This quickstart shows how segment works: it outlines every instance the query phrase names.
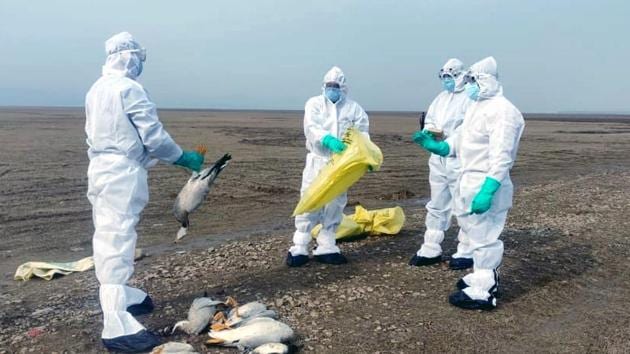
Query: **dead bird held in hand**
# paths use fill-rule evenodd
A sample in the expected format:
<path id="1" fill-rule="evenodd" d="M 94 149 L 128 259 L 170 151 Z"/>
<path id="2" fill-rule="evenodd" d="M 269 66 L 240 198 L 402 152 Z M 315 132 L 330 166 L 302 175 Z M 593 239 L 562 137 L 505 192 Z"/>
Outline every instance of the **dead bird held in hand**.
<path id="1" fill-rule="evenodd" d="M 179 193 L 175 201 L 173 211 L 176 218 L 181 224 L 181 227 L 177 234 L 176 242 L 187 234 L 189 223 L 189 214 L 195 211 L 203 202 L 209 193 L 210 187 L 219 174 L 228 164 L 231 159 L 231 154 L 226 154 L 214 163 L 214 164 L 198 173 L 194 172 L 186 184 Z M 205 151 L 205 147 L 200 147 L 196 150 L 203 154 Z"/>

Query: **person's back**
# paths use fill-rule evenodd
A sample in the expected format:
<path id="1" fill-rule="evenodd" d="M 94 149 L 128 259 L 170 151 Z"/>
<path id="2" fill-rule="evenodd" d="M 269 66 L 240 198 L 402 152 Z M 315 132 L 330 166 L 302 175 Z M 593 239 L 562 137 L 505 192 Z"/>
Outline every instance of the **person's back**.
<path id="1" fill-rule="evenodd" d="M 142 71 L 142 64 L 146 57 L 144 50 L 129 33 L 123 32 L 110 38 L 105 44 L 107 56 L 106 62 L 102 69 L 102 77 L 97 80 L 86 95 L 86 122 L 85 126 L 90 162 L 88 168 L 88 199 L 92 205 L 94 229 L 93 241 L 93 255 L 96 276 L 99 282 L 99 299 L 103 315 L 103 329 L 101 339 L 106 348 L 120 352 L 148 351 L 160 343 L 160 339 L 146 329 L 134 316 L 152 311 L 154 306 L 147 292 L 126 285 L 133 273 L 133 259 L 137 236 L 135 227 L 149 198 L 146 167 L 151 158 L 199 171 L 203 163 L 203 156 L 196 152 L 183 151 L 163 128 L 157 116 L 155 105 L 148 97 L 141 85 L 134 80 Z"/>
<path id="2" fill-rule="evenodd" d="M 89 147 L 88 152 L 89 157 L 93 158 L 99 154 L 107 153 L 123 155 L 133 160 L 139 161 L 143 160 L 144 152 L 144 145 L 135 130 L 131 122 L 125 113 L 122 97 L 135 90 L 143 90 L 140 84 L 129 78 L 117 75 L 104 75 L 96 81 L 87 93 L 85 102 L 86 112 L 86 124 L 85 128 L 87 136 L 86 141 Z"/>

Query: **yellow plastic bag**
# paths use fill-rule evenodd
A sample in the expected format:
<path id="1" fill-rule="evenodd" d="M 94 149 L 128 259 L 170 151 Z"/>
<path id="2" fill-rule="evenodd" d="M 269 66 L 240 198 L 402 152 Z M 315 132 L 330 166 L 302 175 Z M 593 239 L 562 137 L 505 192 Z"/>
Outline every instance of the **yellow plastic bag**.
<path id="1" fill-rule="evenodd" d="M 320 209 L 328 203 L 346 191 L 364 175 L 370 167 L 373 171 L 379 170 L 383 160 L 383 156 L 381 150 L 365 136 L 355 128 L 351 127 L 346 132 L 343 139 L 347 146 L 346 150 L 341 154 L 334 154 L 329 164 L 325 166 L 310 186 L 304 193 L 300 201 L 293 212 L 293 216 Z"/>
<path id="2" fill-rule="evenodd" d="M 344 215 L 342 221 L 337 230 L 336 235 L 336 240 L 347 240 L 364 234 L 375 235 L 394 235 L 400 232 L 405 222 L 405 215 L 403 209 L 399 207 L 381 209 L 370 211 L 360 206 L 356 206 L 354 215 Z M 314 238 L 318 235 L 322 227 L 321 224 L 315 227 L 311 233 Z"/>

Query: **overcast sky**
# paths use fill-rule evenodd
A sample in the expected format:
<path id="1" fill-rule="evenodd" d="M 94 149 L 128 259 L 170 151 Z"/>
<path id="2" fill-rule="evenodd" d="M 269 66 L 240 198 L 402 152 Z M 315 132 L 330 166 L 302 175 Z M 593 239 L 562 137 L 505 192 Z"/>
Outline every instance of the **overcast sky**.
<path id="1" fill-rule="evenodd" d="M 589 111 L 630 112 L 630 95 L 627 90 L 630 55 L 630 1 L 532 0 L 464 0 L 460 1 L 418 0 L 372 1 L 363 0 L 275 1 L 100 1 L 0 0 L 0 105 L 36 105 L 81 106 L 87 89 L 98 77 L 105 58 L 103 42 L 110 36 L 122 30 L 130 31 L 147 50 L 148 57 L 141 80 L 159 107 L 278 109 L 302 109 L 307 97 L 319 94 L 322 76 L 334 64 L 346 71 L 351 95 L 368 110 L 424 110 L 441 88 L 436 73 L 448 57 L 458 57 L 468 65 L 488 55 L 496 56 L 506 96 L 524 112 Z"/>

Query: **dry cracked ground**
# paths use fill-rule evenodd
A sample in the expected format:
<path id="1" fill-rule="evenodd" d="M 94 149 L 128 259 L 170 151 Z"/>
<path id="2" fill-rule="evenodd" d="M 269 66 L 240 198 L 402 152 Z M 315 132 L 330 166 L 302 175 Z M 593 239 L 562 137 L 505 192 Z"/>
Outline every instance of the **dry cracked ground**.
<path id="1" fill-rule="evenodd" d="M 513 175 L 517 186 L 514 206 L 503 236 L 506 251 L 502 268 L 502 299 L 494 312 L 463 311 L 449 305 L 446 298 L 464 272 L 449 271 L 445 264 L 421 268 L 409 267 L 406 262 L 420 245 L 425 213 L 422 202 L 428 193 L 426 155 L 407 140 L 417 124 L 413 115 L 373 114 L 371 134 L 386 156 L 382 171 L 367 176 L 350 191 L 350 201 L 370 208 L 403 205 L 408 221 L 399 236 L 375 237 L 341 245 L 350 262 L 342 267 L 311 263 L 297 270 L 282 265 L 292 231 L 290 212 L 296 201 L 304 152 L 298 112 L 270 112 L 163 111 L 162 118 L 176 140 L 187 147 L 205 141 L 215 156 L 230 151 L 235 159 L 217 183 L 206 204 L 192 218 L 192 231 L 184 243 L 172 244 L 177 225 L 170 215 L 171 201 L 187 177 L 182 171 L 163 165 L 150 172 L 151 199 L 139 228 L 140 244 L 150 255 L 138 261 L 132 285 L 146 289 L 156 301 L 157 311 L 140 319 L 147 327 L 162 332 L 184 317 L 192 299 L 205 291 L 218 299 L 230 295 L 242 301 L 261 300 L 280 312 L 280 318 L 296 329 L 295 350 L 307 353 L 530 352 L 628 352 L 630 348 L 630 312 L 627 307 L 630 290 L 630 212 L 627 207 L 630 190 L 630 128 L 624 121 L 553 121 L 529 120 Z M 36 280 L 20 284 L 11 280 L 16 265 L 29 260 L 69 261 L 90 255 L 90 208 L 85 198 L 87 160 L 84 153 L 81 110 L 61 109 L 4 110 L 0 110 L 0 191 L 2 196 L 0 234 L 0 353 L 45 352 L 91 353 L 105 351 L 99 341 L 101 316 L 97 296 L 97 284 L 93 272 L 77 273 L 48 282 Z M 235 353 L 236 350 L 204 346 L 205 336 L 174 335 L 164 339 L 190 342 L 201 352 Z M 444 241 L 447 256 L 455 250 L 455 227 Z"/>

